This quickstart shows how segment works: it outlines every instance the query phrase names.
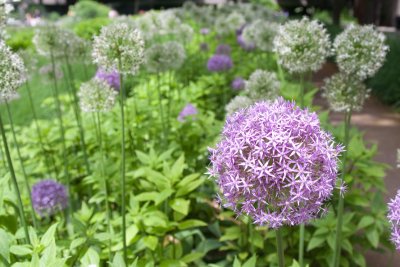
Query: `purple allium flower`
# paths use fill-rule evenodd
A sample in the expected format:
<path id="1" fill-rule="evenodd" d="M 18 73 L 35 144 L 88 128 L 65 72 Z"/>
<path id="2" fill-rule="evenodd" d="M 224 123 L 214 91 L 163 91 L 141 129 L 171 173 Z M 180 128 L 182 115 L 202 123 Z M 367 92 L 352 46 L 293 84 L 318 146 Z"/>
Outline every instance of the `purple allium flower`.
<path id="1" fill-rule="evenodd" d="M 231 59 L 228 55 L 214 55 L 208 60 L 207 65 L 207 67 L 209 71 L 216 72 L 226 71 L 232 68 L 233 67 L 233 63 Z"/>
<path id="2" fill-rule="evenodd" d="M 206 43 L 204 42 L 200 44 L 200 50 L 205 52 L 209 50 L 209 45 Z"/>
<path id="3" fill-rule="evenodd" d="M 228 57 L 231 53 L 231 47 L 228 45 L 224 44 L 220 44 L 216 49 L 215 54 L 226 55 L 228 55 Z"/>
<path id="4" fill-rule="evenodd" d="M 67 206 L 68 199 L 67 192 L 65 186 L 53 180 L 43 180 L 33 185 L 31 195 L 32 193 L 32 198 L 33 206 L 36 212 L 41 216 L 46 216 L 51 215 L 61 210 L 64 210 Z"/>
<path id="5" fill-rule="evenodd" d="M 179 120 L 177 121 L 184 122 L 186 118 L 186 117 L 191 116 L 197 115 L 198 113 L 198 111 L 195 106 L 194 106 L 190 103 L 188 103 L 181 111 L 177 119 Z"/>
<path id="6" fill-rule="evenodd" d="M 207 28 L 202 28 L 201 30 L 200 28 L 200 33 L 204 35 L 205 35 L 209 34 L 210 30 Z"/>
<path id="7" fill-rule="evenodd" d="M 119 74 L 116 70 L 111 71 L 113 72 L 108 72 L 102 69 L 98 69 L 95 75 L 95 77 L 106 82 L 111 87 L 116 90 L 118 90 L 120 89 L 120 85 Z"/>
<path id="8" fill-rule="evenodd" d="M 396 195 L 394 199 L 393 199 L 388 203 L 388 207 L 389 211 L 387 216 L 391 225 L 392 230 L 391 237 L 391 241 L 395 244 L 396 248 L 396 249 L 400 251 L 400 190 L 399 190 Z"/>
<path id="9" fill-rule="evenodd" d="M 210 149 L 212 166 L 208 169 L 211 176 L 215 177 L 222 193 L 224 206 L 233 209 L 238 215 L 246 214 L 253 218 L 255 224 L 277 228 L 283 225 L 295 225 L 306 222 L 318 216 L 324 210 L 325 202 L 330 198 L 335 187 L 338 169 L 338 157 L 343 147 L 335 144 L 331 135 L 320 128 L 318 116 L 314 113 L 298 108 L 293 102 L 285 101 L 282 97 L 272 102 L 259 102 L 249 107 L 238 111 L 227 117 L 221 140 L 214 149 Z"/>
<path id="10" fill-rule="evenodd" d="M 244 79 L 240 77 L 236 77 L 232 82 L 231 85 L 232 89 L 236 90 L 240 90 L 244 89 L 245 85 L 245 81 Z"/>
<path id="11" fill-rule="evenodd" d="M 242 49 L 246 51 L 251 51 L 255 49 L 256 47 L 254 43 L 249 43 L 244 40 L 242 35 L 238 35 L 237 38 L 237 42 Z"/>

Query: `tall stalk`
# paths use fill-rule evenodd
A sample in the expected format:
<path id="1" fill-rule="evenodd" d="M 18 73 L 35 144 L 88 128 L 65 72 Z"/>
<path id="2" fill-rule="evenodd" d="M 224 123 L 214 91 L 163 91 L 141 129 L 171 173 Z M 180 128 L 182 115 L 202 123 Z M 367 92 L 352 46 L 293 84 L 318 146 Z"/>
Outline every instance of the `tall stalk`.
<path id="1" fill-rule="evenodd" d="M 343 220 L 344 200 L 343 196 L 339 196 L 337 215 L 336 235 L 335 238 L 335 247 L 332 267 L 338 267 L 340 263 L 342 231 Z M 341 178 L 339 182 L 342 184 L 344 180 L 346 172 L 346 165 L 350 132 L 352 109 L 351 109 L 345 113 L 345 119 L 344 132 L 345 130 L 344 143 L 345 149 L 343 153 L 342 160 L 342 169 Z"/>
<path id="2" fill-rule="evenodd" d="M 82 120 L 79 107 L 78 102 L 79 101 L 76 93 L 76 89 L 74 84 L 74 80 L 75 80 L 71 65 L 69 60 L 69 56 L 66 52 L 64 55 L 65 62 L 67 66 L 67 70 L 71 92 L 71 93 L 73 97 L 73 108 L 78 127 L 80 136 L 81 145 L 84 156 L 85 167 L 86 169 L 87 175 L 91 173 L 90 165 L 89 163 L 87 149 L 85 139 L 84 130 L 82 124 Z"/>
<path id="3" fill-rule="evenodd" d="M 17 153 L 20 163 L 20 165 L 22 172 L 26 189 L 28 193 L 30 204 L 31 209 L 30 210 L 32 221 L 35 228 L 37 228 L 38 224 L 35 214 L 31 196 L 31 191 L 28 179 L 24 165 L 18 142 L 15 131 L 14 126 L 13 120 L 8 102 L 9 101 L 5 101 L 8 116 L 10 124 L 11 131 L 12 133 L 13 139 Z"/>
<path id="4" fill-rule="evenodd" d="M 68 167 L 68 160 L 66 148 L 65 133 L 65 131 L 63 121 L 61 105 L 59 97 L 58 86 L 57 80 L 55 76 L 55 63 L 54 54 L 52 50 L 50 52 L 51 62 L 53 77 L 53 81 L 54 97 L 56 104 L 56 110 L 59 123 L 61 137 L 62 149 L 63 156 L 64 172 L 65 177 L 67 185 L 69 195 L 68 200 L 68 210 L 71 211 L 72 207 L 72 195 L 70 181 L 70 177 Z"/>
<path id="5" fill-rule="evenodd" d="M 278 265 L 279 267 L 283 267 L 285 266 L 284 257 L 283 241 L 282 236 L 281 229 L 279 228 L 275 230 L 276 234 L 277 248 L 278 261 Z"/>
<path id="6" fill-rule="evenodd" d="M 5 171 L 8 167 L 7 166 L 7 162 L 5 157 L 5 153 L 4 153 L 2 144 L 0 144 L 0 156 L 1 156 L 4 169 Z"/>
<path id="7" fill-rule="evenodd" d="M 24 212 L 23 204 L 22 202 L 21 195 L 16 177 L 11 157 L 7 141 L 4 127 L 2 119 L 0 113 L 0 129 L 3 141 L 3 145 L 4 147 L 8 165 L 11 176 L 12 183 L 15 191 L 19 213 L 19 218 L 20 216 L 21 223 L 24 229 L 25 237 L 28 244 L 30 244 L 30 240 L 29 235 L 28 228 L 25 217 Z"/>
<path id="8" fill-rule="evenodd" d="M 156 85 L 158 96 L 158 102 L 160 114 L 160 118 L 163 132 L 163 140 L 167 140 L 167 132 L 165 123 L 163 107 L 162 102 L 162 97 L 160 87 L 160 75 L 161 74 L 157 73 L 157 85 Z"/>
<path id="9" fill-rule="evenodd" d="M 125 90 L 123 82 L 122 65 L 121 61 L 121 57 L 119 54 L 118 61 L 118 68 L 120 83 L 120 103 L 121 125 L 122 126 L 121 133 L 121 153 L 122 157 L 121 168 L 121 179 L 122 197 L 121 202 L 122 224 L 122 228 L 123 250 L 123 254 L 125 262 L 127 262 L 127 254 L 126 231 L 126 191 L 125 184 L 126 186 L 125 171 L 125 115 L 124 106 Z"/>

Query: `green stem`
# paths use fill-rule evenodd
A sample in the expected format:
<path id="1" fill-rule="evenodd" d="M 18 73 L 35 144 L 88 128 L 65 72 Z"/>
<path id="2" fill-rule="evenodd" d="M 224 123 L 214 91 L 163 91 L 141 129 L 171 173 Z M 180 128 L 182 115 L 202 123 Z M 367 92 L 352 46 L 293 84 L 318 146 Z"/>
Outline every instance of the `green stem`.
<path id="1" fill-rule="evenodd" d="M 162 124 L 163 134 L 163 139 L 164 141 L 167 140 L 167 135 L 165 123 L 164 116 L 162 101 L 162 97 L 160 89 L 160 76 L 158 72 L 157 74 L 157 86 L 156 86 L 159 100 L 158 103 L 160 112 L 161 126 Z"/>
<path id="2" fill-rule="evenodd" d="M 305 226 L 303 222 L 300 226 L 300 232 L 299 249 L 299 263 L 300 267 L 304 267 L 304 242 L 305 230 Z"/>
<path id="3" fill-rule="evenodd" d="M 304 76 L 305 75 L 301 74 L 300 83 L 300 95 L 299 97 L 300 107 L 303 108 L 305 104 L 304 105 L 304 100 L 305 90 L 306 92 L 305 85 Z"/>
<path id="4" fill-rule="evenodd" d="M 5 156 L 4 150 L 3 152 L 3 147 L 0 143 L 0 154 L 1 156 L 4 169 L 5 171 L 7 168 L 7 164 L 4 154 Z"/>
<path id="5" fill-rule="evenodd" d="M 343 217 L 344 205 L 344 200 L 342 196 L 339 196 L 337 215 L 336 235 L 335 238 L 335 247 L 332 267 L 338 267 L 340 263 L 341 250 Z M 341 177 L 338 183 L 342 184 L 344 180 L 346 171 L 346 166 L 348 146 L 349 142 L 352 111 L 353 110 L 349 109 L 351 110 L 345 113 L 345 127 L 344 132 L 345 130 L 344 143 L 345 149 L 343 153 L 342 160 L 342 170 Z"/>
<path id="6" fill-rule="evenodd" d="M 35 214 L 31 196 L 31 191 L 30 186 L 28 180 L 28 176 L 27 176 L 22 157 L 19 146 L 15 131 L 14 125 L 8 101 L 5 101 L 6 107 L 7 112 L 10 124 L 10 128 L 12 133 L 13 139 L 17 153 L 20 162 L 20 166 L 22 171 L 23 176 L 26 189 L 28 193 L 30 204 L 31 209 L 30 210 L 32 221 L 35 228 L 39 227 L 38 226 L 37 220 Z"/>
<path id="7" fill-rule="evenodd" d="M 123 254 L 125 262 L 127 262 L 127 254 L 126 231 L 126 202 L 125 198 L 126 194 L 125 183 L 126 185 L 125 176 L 125 117 L 124 106 L 125 90 L 123 82 L 122 66 L 121 59 L 121 55 L 118 58 L 118 64 L 119 70 L 118 68 L 120 83 L 120 102 L 121 124 L 122 128 L 121 139 L 121 152 L 122 156 L 121 169 L 121 179 L 122 197 L 121 202 L 122 224 L 122 228 L 123 250 Z"/>
<path id="8" fill-rule="evenodd" d="M 278 265 L 279 267 L 283 267 L 285 266 L 284 259 L 284 255 L 283 242 L 281 230 L 280 228 L 279 228 L 275 230 L 276 234 L 277 247 L 278 263 L 279 263 Z"/>
<path id="9" fill-rule="evenodd" d="M 3 143 L 7 160 L 8 166 L 11 174 L 11 178 L 14 188 L 18 204 L 19 216 L 21 221 L 22 227 L 23 225 L 26 240 L 28 244 L 30 244 L 30 240 L 29 236 L 28 227 L 25 218 L 23 205 L 19 188 L 15 173 L 11 157 L 6 137 L 2 119 L 0 114 L 0 129 L 3 141 Z"/>

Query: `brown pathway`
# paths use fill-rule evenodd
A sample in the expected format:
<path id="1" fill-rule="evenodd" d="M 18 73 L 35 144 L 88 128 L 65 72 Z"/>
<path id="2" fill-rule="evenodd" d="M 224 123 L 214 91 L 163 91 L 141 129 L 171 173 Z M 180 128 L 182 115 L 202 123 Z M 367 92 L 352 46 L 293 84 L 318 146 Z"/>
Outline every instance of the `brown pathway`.
<path id="1" fill-rule="evenodd" d="M 366 101 L 363 111 L 353 114 L 351 123 L 365 133 L 365 139 L 371 142 L 378 144 L 378 152 L 374 160 L 388 164 L 392 168 L 387 171 L 385 179 L 385 183 L 387 190 L 385 197 L 386 201 L 394 197 L 396 193 L 400 188 L 400 168 L 396 168 L 397 162 L 397 149 L 400 148 L 400 113 L 397 113 L 389 107 L 383 104 L 373 96 Z M 396 252 L 393 256 L 392 264 L 388 265 L 392 256 L 390 252 L 385 254 L 371 252 L 367 254 L 367 267 L 400 267 L 400 252 Z M 321 85 L 324 78 L 329 76 L 333 73 L 337 71 L 335 65 L 327 63 L 324 68 L 313 77 L 314 84 Z M 340 122 L 343 118 L 343 114 L 335 113 L 331 112 L 330 119 L 333 124 Z M 318 94 L 315 99 L 314 103 L 327 109 L 327 103 Z"/>

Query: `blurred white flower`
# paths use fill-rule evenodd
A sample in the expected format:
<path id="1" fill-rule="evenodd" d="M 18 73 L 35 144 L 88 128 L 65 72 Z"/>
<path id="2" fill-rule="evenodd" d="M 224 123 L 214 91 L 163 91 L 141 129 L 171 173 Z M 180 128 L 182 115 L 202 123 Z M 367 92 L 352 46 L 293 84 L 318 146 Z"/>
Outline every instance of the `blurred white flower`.
<path id="1" fill-rule="evenodd" d="M 263 51 L 273 51 L 273 41 L 279 28 L 279 24 L 272 22 L 259 19 L 253 22 L 249 25 L 245 27 L 242 34 L 243 40 L 247 43 L 251 43 L 255 44 L 257 48 Z"/>
<path id="2" fill-rule="evenodd" d="M 118 92 L 113 89 L 106 81 L 94 78 L 89 81 L 82 84 L 78 93 L 80 101 L 80 106 L 83 112 L 106 112 L 112 109 L 115 103 Z"/>
<path id="3" fill-rule="evenodd" d="M 174 41 L 170 41 L 163 44 L 156 44 L 152 46 L 145 51 L 145 65 L 148 70 L 149 71 L 154 73 L 159 72 L 180 68 L 184 61 L 186 57 L 185 48 L 179 43 Z"/>
<path id="4" fill-rule="evenodd" d="M 227 113 L 227 115 L 230 115 L 241 109 L 246 108 L 254 103 L 251 99 L 245 96 L 240 96 L 240 95 L 235 97 L 226 105 L 225 109 Z"/>
<path id="5" fill-rule="evenodd" d="M 273 100 L 279 96 L 280 83 L 275 73 L 263 70 L 257 69 L 259 70 L 254 71 L 246 82 L 244 91 L 247 96 L 251 99 L 256 101 L 259 100 Z"/>

